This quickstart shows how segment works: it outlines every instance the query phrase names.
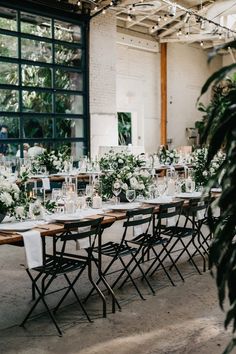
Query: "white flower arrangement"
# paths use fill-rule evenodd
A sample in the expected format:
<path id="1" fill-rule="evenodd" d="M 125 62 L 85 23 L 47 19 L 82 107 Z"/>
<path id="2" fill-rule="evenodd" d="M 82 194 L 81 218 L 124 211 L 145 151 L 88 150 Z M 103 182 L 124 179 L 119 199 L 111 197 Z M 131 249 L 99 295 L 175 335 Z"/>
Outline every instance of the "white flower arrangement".
<path id="1" fill-rule="evenodd" d="M 112 150 L 103 156 L 99 161 L 100 169 L 102 173 L 101 177 L 102 189 L 102 193 L 105 198 L 109 198 L 113 196 L 112 188 L 119 188 L 118 183 L 123 193 L 124 193 L 129 189 L 134 189 L 137 195 L 146 195 L 149 186 L 151 182 L 152 177 L 148 170 L 145 167 L 145 161 L 140 157 L 126 152 L 122 152 L 116 153 Z"/>
<path id="2" fill-rule="evenodd" d="M 206 168 L 206 164 L 208 152 L 208 148 L 204 147 L 204 148 L 197 149 L 193 152 L 192 156 L 193 160 L 192 161 L 192 165 L 194 173 L 194 177 L 195 183 L 197 188 L 206 186 L 210 178 L 214 176 L 221 165 L 225 158 L 225 154 L 221 151 L 217 153 L 211 163 L 208 169 Z"/>
<path id="3" fill-rule="evenodd" d="M 51 173 L 56 173 L 64 170 L 68 165 L 70 159 L 70 155 L 67 146 L 63 146 L 60 151 L 54 151 L 56 150 L 49 151 L 45 151 L 41 154 L 36 157 L 33 162 L 33 167 L 38 165 L 42 165 L 46 166 L 48 172 Z"/>
<path id="4" fill-rule="evenodd" d="M 160 163 L 166 165 L 170 165 L 178 163 L 180 156 L 177 151 L 176 149 L 168 150 L 165 146 L 161 146 L 159 153 L 159 159 Z"/>
<path id="5" fill-rule="evenodd" d="M 0 214 L 5 215 L 7 214 L 14 215 L 18 212 L 19 212 L 18 208 L 20 203 L 20 194 L 21 192 L 17 184 L 10 181 L 5 177 L 4 176 L 0 176 Z"/>

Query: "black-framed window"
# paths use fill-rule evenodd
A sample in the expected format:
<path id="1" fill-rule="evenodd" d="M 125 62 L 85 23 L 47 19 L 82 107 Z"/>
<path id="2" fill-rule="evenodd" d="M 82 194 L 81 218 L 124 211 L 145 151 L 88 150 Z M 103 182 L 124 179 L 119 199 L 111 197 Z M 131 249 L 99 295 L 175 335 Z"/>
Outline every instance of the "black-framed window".
<path id="1" fill-rule="evenodd" d="M 70 145 L 72 154 L 77 158 L 88 151 L 88 99 L 87 40 L 88 22 L 70 18 L 65 15 L 57 17 L 40 12 L 32 12 L 22 8 L 16 8 L 3 6 L 0 0 L 0 126 L 6 125 L 8 132 L 7 140 L 0 136 L 0 151 L 3 144 L 7 144 L 6 155 L 15 155 L 20 146 L 22 157 L 23 155 L 23 143 L 27 143 L 32 146 L 36 143 L 40 143 L 45 147 L 51 147 L 56 148 L 63 145 Z"/>

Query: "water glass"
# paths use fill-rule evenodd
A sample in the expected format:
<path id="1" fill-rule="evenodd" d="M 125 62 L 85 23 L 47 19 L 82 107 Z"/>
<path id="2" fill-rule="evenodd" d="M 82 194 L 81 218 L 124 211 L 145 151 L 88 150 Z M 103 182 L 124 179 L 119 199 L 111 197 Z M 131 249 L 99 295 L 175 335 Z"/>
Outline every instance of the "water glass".
<path id="1" fill-rule="evenodd" d="M 136 191 L 134 190 L 127 190 L 126 193 L 126 198 L 129 202 L 133 202 L 135 200 L 136 196 Z"/>

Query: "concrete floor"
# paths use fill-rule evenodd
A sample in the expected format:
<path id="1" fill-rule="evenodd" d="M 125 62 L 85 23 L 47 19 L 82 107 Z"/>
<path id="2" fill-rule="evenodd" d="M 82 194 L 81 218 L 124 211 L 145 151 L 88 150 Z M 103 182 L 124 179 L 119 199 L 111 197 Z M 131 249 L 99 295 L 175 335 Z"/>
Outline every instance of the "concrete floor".
<path id="1" fill-rule="evenodd" d="M 208 272 L 199 276 L 188 262 L 182 263 L 181 268 L 186 277 L 185 283 L 180 282 L 176 274 L 172 274 L 177 286 L 173 287 L 161 273 L 152 278 L 152 283 L 156 290 L 156 296 L 151 295 L 146 287 L 139 281 L 140 287 L 147 301 L 140 300 L 133 287 L 127 285 L 120 291 L 116 291 L 122 307 L 122 311 L 111 314 L 109 302 L 109 313 L 106 319 L 102 318 L 101 303 L 97 297 L 91 297 L 86 307 L 94 322 L 89 324 L 85 319 L 79 307 L 75 304 L 72 296 L 68 300 L 67 304 L 58 314 L 58 321 L 64 332 L 63 338 L 58 337 L 54 327 L 46 315 L 41 315 L 26 324 L 26 329 L 21 329 L 18 325 L 26 313 L 30 305 L 30 282 L 23 268 L 19 266 L 24 260 L 24 249 L 10 246 L 1 246 L 0 251 L 0 294 L 1 298 L 0 307 L 0 353 L 35 354 L 64 353 L 73 354 L 184 354 L 221 354 L 225 346 L 231 338 L 231 332 L 225 332 L 223 327 L 224 315 L 219 309 L 216 291 L 215 283 Z M 77 287 L 81 298 L 88 292 L 89 286 L 85 276 Z M 116 223 L 104 238 L 118 238 L 120 234 L 120 224 Z M 52 296 L 49 303 L 53 306 L 56 297 Z M 42 312 L 44 307 L 39 307 L 38 312 Z M 197 263 L 201 265 L 200 258 Z"/>

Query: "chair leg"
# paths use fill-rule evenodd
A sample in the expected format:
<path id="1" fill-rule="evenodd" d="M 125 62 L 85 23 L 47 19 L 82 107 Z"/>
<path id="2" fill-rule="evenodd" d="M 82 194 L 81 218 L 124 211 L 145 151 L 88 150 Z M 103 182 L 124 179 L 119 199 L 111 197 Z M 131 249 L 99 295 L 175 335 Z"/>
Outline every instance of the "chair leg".
<path id="1" fill-rule="evenodd" d="M 97 280 L 95 287 L 92 283 L 93 286 L 89 293 L 88 294 L 83 300 L 83 303 L 86 303 L 87 301 L 92 295 L 95 290 L 97 290 L 97 287 L 102 280 L 101 277 Z M 106 268 L 102 273 L 103 276 L 105 277 L 106 274 L 111 267 L 112 265 L 116 260 L 114 257 L 111 262 L 110 262 Z M 96 262 L 95 264 L 97 265 Z M 94 284 L 94 281 L 93 282 Z"/>
<path id="2" fill-rule="evenodd" d="M 132 277 L 124 262 L 122 258 L 120 256 L 119 259 L 123 266 L 125 270 L 133 285 L 138 293 L 142 300 L 146 300 L 145 299 L 141 293 Z"/>
<path id="3" fill-rule="evenodd" d="M 56 320 L 48 306 L 46 302 L 44 297 L 47 289 L 48 289 L 52 282 L 55 278 L 53 275 L 45 287 L 43 292 L 40 292 L 39 288 L 35 282 L 34 284 L 35 288 L 37 291 L 39 295 L 38 299 L 35 302 L 24 319 L 20 325 L 23 328 L 26 322 L 29 318 L 34 310 L 37 306 L 39 304 L 40 300 L 42 301 L 46 309 L 60 336 L 62 336 L 62 332 Z M 32 282 L 34 279 L 30 273 L 28 269 L 26 270 Z"/>
<path id="4" fill-rule="evenodd" d="M 155 292 L 152 286 L 151 285 L 151 284 L 147 278 L 141 266 L 140 265 L 139 261 L 136 259 L 135 255 L 132 254 L 132 257 L 137 266 L 146 282 L 150 289 L 154 296 L 155 294 Z M 149 254 L 149 251 L 148 252 Z"/>
<path id="5" fill-rule="evenodd" d="M 69 286 L 66 291 L 61 298 L 54 309 L 53 311 L 55 314 L 65 299 L 66 297 L 72 289 L 71 288 L 70 286 Z M 82 273 L 84 269 L 82 269 L 77 275 L 75 279 L 74 278 L 75 282 L 76 282 L 79 277 Z"/>

